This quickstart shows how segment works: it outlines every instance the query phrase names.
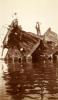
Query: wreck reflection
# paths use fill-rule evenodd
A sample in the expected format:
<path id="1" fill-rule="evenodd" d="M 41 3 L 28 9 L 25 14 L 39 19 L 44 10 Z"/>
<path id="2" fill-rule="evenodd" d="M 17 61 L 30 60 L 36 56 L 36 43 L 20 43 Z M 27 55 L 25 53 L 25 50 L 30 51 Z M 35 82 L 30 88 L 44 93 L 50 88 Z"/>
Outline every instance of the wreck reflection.
<path id="1" fill-rule="evenodd" d="M 6 64 L 7 69 L 6 73 L 4 70 L 3 73 L 3 79 L 5 82 L 5 87 L 7 95 L 11 97 L 11 100 L 58 100 L 58 62 L 54 63 L 52 63 L 54 62 L 49 60 L 47 61 L 39 61 L 39 62 L 34 64 L 34 63 L 29 62 L 21 64 L 19 62 L 13 63 L 11 62 Z M 8 98 L 7 100 L 9 100 Z M 4 68 L 4 65 L 3 66 Z"/>

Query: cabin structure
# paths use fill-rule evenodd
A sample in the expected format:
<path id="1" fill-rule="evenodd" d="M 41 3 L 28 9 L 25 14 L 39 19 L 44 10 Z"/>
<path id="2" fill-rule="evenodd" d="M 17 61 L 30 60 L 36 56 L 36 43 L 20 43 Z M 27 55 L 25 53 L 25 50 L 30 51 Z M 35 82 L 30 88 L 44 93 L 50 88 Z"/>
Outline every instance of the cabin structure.
<path id="1" fill-rule="evenodd" d="M 49 29 L 44 33 L 44 39 L 47 43 L 48 45 L 53 47 L 54 45 L 54 48 L 57 44 L 58 46 L 58 37 L 57 33 L 53 32 L 51 28 L 47 28 Z"/>

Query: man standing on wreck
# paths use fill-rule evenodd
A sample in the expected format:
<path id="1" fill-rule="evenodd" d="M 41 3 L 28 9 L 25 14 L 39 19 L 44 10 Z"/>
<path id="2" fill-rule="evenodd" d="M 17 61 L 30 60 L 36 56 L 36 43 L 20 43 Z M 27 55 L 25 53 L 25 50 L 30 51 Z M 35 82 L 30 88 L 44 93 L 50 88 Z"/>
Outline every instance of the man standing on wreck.
<path id="1" fill-rule="evenodd" d="M 11 29 L 10 33 L 8 37 L 8 45 L 9 47 L 13 47 L 16 46 L 19 50 L 20 48 L 20 43 L 19 43 L 21 39 L 22 30 L 21 32 L 22 28 L 19 26 L 18 25 L 18 20 L 16 19 L 14 19 L 10 27 L 11 27 Z"/>

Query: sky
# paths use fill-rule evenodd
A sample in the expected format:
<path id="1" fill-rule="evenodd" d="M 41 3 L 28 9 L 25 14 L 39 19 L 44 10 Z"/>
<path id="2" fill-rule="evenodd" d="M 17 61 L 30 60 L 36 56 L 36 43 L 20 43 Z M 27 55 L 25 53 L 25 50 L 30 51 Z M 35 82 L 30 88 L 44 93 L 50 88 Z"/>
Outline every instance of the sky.
<path id="1" fill-rule="evenodd" d="M 7 27 L 11 22 L 13 18 L 13 16 L 15 12 L 17 13 L 17 17 L 19 21 L 19 25 L 21 25 L 23 29 L 23 30 L 31 32 L 36 33 L 36 31 L 35 26 L 37 21 L 40 22 L 41 35 L 42 33 L 43 35 L 50 26 L 54 32 L 55 31 L 57 34 L 58 32 L 58 0 L 0 0 L 0 35 L 1 39 L 0 40 L 2 40 L 2 37 L 6 34 L 7 28 Z"/>

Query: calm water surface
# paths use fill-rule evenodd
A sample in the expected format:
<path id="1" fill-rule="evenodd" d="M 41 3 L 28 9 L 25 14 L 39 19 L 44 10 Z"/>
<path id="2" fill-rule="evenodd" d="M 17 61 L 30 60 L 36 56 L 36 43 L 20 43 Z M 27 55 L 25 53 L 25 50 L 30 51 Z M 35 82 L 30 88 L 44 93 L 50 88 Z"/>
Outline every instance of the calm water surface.
<path id="1" fill-rule="evenodd" d="M 46 61 L 42 61 L 35 64 L 30 62 L 25 63 L 21 64 L 19 62 L 13 63 L 5 63 L 4 61 L 0 61 L 0 100 L 58 100 L 58 62 L 49 61 L 48 59 L 48 61 L 44 62 Z"/>

